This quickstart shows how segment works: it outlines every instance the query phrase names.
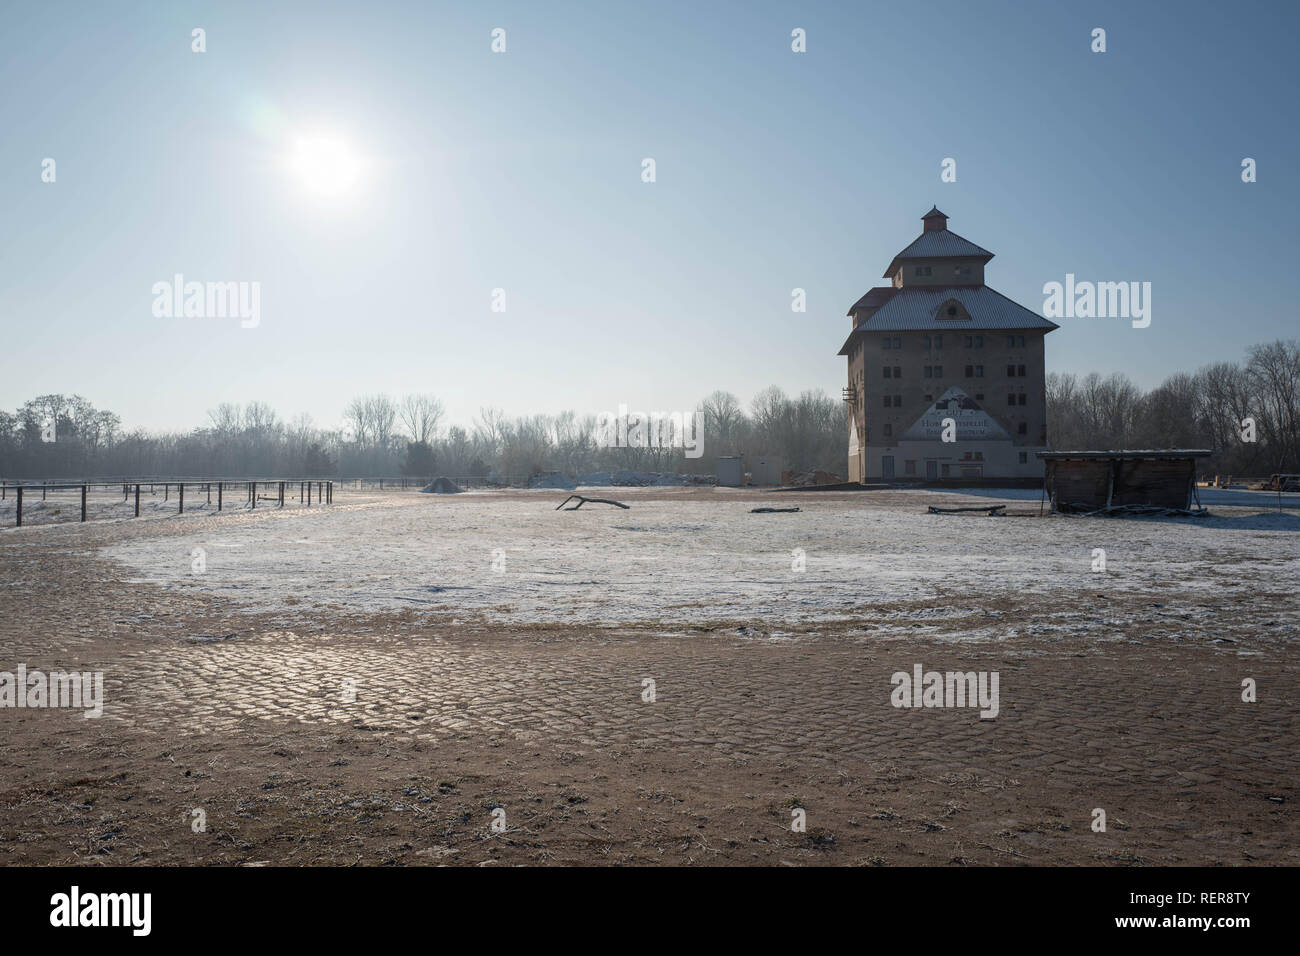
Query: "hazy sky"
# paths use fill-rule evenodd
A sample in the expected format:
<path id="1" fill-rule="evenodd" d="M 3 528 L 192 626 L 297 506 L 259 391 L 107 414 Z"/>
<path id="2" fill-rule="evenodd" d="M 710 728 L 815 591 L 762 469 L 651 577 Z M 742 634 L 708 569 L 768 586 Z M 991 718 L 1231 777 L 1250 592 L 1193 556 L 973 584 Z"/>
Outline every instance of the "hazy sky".
<path id="1" fill-rule="evenodd" d="M 1037 312 L 1045 281 L 1151 281 L 1152 325 L 1141 330 L 1120 319 L 1067 319 L 1048 339 L 1048 370 L 1126 372 L 1144 386 L 1209 361 L 1239 358 L 1251 343 L 1296 335 L 1295 276 L 1300 253 L 1295 41 L 1298 3 L 591 3 L 41 2 L 0 7 L 0 408 L 46 392 L 79 393 L 138 427 L 195 427 L 218 402 L 257 399 L 333 426 L 354 394 L 433 391 L 462 424 L 487 404 L 512 413 L 686 408 L 717 387 L 748 399 L 766 384 L 840 392 L 848 309 L 921 228 L 920 216 L 937 202 L 956 232 L 994 252 L 988 284 Z M 180 273 L 189 281 L 260 282 L 260 325 L 243 329 L 238 318 L 156 318 L 152 286 Z M 290 155 L 325 138 L 355 159 L 355 182 L 322 196 Z M 1258 161 L 1258 183 L 1241 182 L 1242 158 Z M 1090 52 L 1092 28 L 1107 30 L 1107 53 Z M 957 160 L 957 183 L 939 181 L 943 158 Z M 807 53 L 791 52 L 793 28 L 807 30 Z M 791 312 L 793 288 L 807 290 L 807 312 Z M 507 53 L 490 51 L 495 27 L 505 28 Z M 194 27 L 206 30 L 206 53 L 191 52 Z M 644 157 L 655 159 L 657 182 L 641 182 Z M 44 158 L 56 160 L 56 182 L 41 182 Z M 505 289 L 506 312 L 492 312 L 492 289 Z"/>

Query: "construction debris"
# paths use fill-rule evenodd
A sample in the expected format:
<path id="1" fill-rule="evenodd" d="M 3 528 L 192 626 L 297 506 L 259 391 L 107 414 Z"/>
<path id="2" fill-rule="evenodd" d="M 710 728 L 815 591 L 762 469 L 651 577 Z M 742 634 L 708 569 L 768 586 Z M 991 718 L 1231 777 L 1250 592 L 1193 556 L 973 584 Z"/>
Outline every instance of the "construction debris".
<path id="1" fill-rule="evenodd" d="M 750 513 L 757 513 L 761 514 L 772 513 L 791 513 L 801 511 L 800 507 L 786 508 L 761 507 L 752 509 Z"/>
<path id="2" fill-rule="evenodd" d="M 832 485 L 844 483 L 845 479 L 839 475 L 819 470 L 810 471 L 783 471 L 781 477 L 781 485 L 787 487 L 808 487 L 820 485 Z"/>
<path id="3" fill-rule="evenodd" d="M 1204 517 L 1209 516 L 1209 511 L 1203 507 L 1192 509 L 1188 509 L 1136 504 L 1116 505 L 1089 511 L 1079 510 L 1083 506 L 1075 506 L 1068 510 L 1063 510 L 1059 513 L 1072 517 L 1091 517 L 1095 516 L 1110 517 Z"/>
<path id="4" fill-rule="evenodd" d="M 574 490 L 578 483 L 564 473 L 557 471 L 532 473 L 528 480 L 528 488 L 535 489 Z"/>
<path id="5" fill-rule="evenodd" d="M 928 506 L 928 514 L 948 515 L 973 512 L 978 513 L 984 513 L 988 516 L 1004 517 L 1006 505 L 994 505 L 988 506 L 949 508 L 943 508 L 936 506 Z"/>
<path id="6" fill-rule="evenodd" d="M 563 509 L 568 511 L 577 510 L 585 503 L 598 503 L 611 505 L 626 510 L 630 509 L 630 506 L 618 501 L 602 498 L 588 497 L 576 494 L 573 494 L 564 500 L 555 510 L 559 510 Z M 578 503 L 571 507 L 565 508 L 564 506 L 574 499 L 578 499 Z"/>

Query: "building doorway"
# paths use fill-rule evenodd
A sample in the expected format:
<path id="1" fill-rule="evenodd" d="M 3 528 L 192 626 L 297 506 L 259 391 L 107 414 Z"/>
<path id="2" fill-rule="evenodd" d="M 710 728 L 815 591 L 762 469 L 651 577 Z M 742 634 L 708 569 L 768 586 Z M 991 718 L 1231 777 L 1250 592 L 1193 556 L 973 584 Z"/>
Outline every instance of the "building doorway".
<path id="1" fill-rule="evenodd" d="M 894 477 L 894 456 L 882 456 L 882 475 L 884 478 L 891 479 Z"/>
<path id="2" fill-rule="evenodd" d="M 926 460 L 926 477 L 927 481 L 933 481 L 937 480 L 938 474 L 938 463 L 934 460 Z"/>

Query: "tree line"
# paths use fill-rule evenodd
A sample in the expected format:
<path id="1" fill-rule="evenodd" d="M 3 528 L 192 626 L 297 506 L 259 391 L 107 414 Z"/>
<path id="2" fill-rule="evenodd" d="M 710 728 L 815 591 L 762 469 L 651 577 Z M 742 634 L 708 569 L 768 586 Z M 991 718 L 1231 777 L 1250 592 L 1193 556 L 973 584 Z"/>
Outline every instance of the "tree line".
<path id="1" fill-rule="evenodd" d="M 848 423 L 844 406 L 821 391 L 805 391 L 793 399 L 774 386 L 760 392 L 746 409 L 733 393 L 716 391 L 697 406 L 702 455 L 690 457 L 680 443 L 634 447 L 607 447 L 609 430 L 596 415 L 571 411 L 510 417 L 498 408 L 482 408 L 470 426 L 444 424 L 444 405 L 431 394 L 357 396 L 344 407 L 342 428 L 318 428 L 306 414 L 286 423 L 266 402 L 223 403 L 208 412 L 208 423 L 191 431 L 151 433 L 142 429 L 124 430 L 118 415 L 97 409 L 82 396 L 44 395 L 28 401 L 14 413 L 0 411 L 0 477 L 11 479 L 149 476 L 214 477 L 218 476 L 369 477 L 498 476 L 516 478 L 557 470 L 574 476 L 622 470 L 712 475 L 718 455 L 779 455 L 789 468 L 843 472 Z"/>
<path id="2" fill-rule="evenodd" d="M 605 447 L 599 417 L 570 411 L 510 417 L 498 408 L 483 408 L 470 425 L 445 425 L 444 405 L 432 394 L 358 396 L 344 407 L 340 429 L 318 428 L 306 414 L 286 422 L 266 402 L 224 403 L 209 411 L 207 424 L 189 431 L 154 433 L 124 429 L 118 414 L 98 409 L 82 396 L 42 395 L 11 412 L 0 411 L 0 477 L 10 479 L 148 476 L 241 476 L 346 477 L 521 476 L 556 470 L 573 476 L 619 470 L 713 474 L 719 455 L 778 455 L 787 469 L 845 474 L 849 421 L 845 404 L 816 389 L 791 397 L 775 386 L 761 390 L 746 406 L 731 392 L 717 390 L 698 403 L 703 455 L 689 458 L 682 447 Z M 1047 420 L 1050 445 L 1057 450 L 1196 447 L 1212 450 L 1201 473 L 1260 477 L 1279 472 L 1300 472 L 1300 344 L 1294 339 L 1251 347 L 1244 362 L 1215 362 L 1190 373 L 1177 373 L 1145 392 L 1124 375 L 1053 373 L 1047 377 Z"/>
<path id="3" fill-rule="evenodd" d="M 1214 362 L 1190 373 L 1176 373 L 1145 393 L 1124 375 L 1050 373 L 1047 378 L 1047 426 L 1051 445 L 1056 450 L 1202 448 L 1212 451 L 1211 457 L 1199 466 L 1203 475 L 1254 477 L 1300 472 L 1300 341 L 1282 340 L 1250 347 L 1244 362 Z"/>

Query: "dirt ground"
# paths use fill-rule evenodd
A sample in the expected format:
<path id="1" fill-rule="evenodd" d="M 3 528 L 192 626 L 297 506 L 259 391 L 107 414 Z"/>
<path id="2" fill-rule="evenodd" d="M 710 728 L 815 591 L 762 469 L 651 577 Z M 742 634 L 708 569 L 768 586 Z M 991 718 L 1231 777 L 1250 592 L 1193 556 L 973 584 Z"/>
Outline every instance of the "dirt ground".
<path id="1" fill-rule="evenodd" d="M 967 575 L 891 602 L 873 593 L 841 614 L 784 618 L 672 613 L 672 588 L 636 622 L 606 626 L 550 620 L 504 623 L 489 610 L 455 615 L 286 600 L 279 611 L 240 601 L 239 593 L 154 582 L 104 552 L 139 542 L 174 540 L 184 554 L 192 537 L 290 520 L 328 527 L 350 509 L 419 509 L 450 523 L 471 497 L 353 497 L 308 516 L 260 512 L 50 525 L 0 531 L 0 669 L 103 671 L 106 705 L 99 720 L 65 709 L 0 709 L 0 864 L 412 865 L 615 864 L 779 865 L 1300 864 L 1297 776 L 1297 533 L 1225 530 L 1217 569 L 1258 556 L 1235 589 L 1189 573 L 1149 587 L 982 588 Z M 924 669 L 999 672 L 1000 713 L 984 721 L 973 708 L 893 708 L 891 674 Z M 936 498 L 865 493 L 768 496 L 752 505 L 914 513 Z M 713 502 L 711 489 L 628 495 L 645 514 L 662 501 Z M 1065 530 L 1081 519 L 949 517 L 946 522 L 1020 521 Z M 501 495 L 501 499 L 551 508 L 567 493 Z M 1258 701 L 1242 702 L 1242 679 L 1257 681 Z M 1106 832 L 1092 830 L 1096 808 L 1106 811 Z M 1177 549 L 1181 525 L 1160 533 Z"/>

